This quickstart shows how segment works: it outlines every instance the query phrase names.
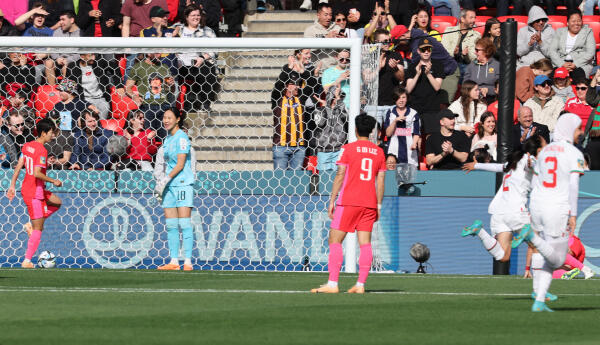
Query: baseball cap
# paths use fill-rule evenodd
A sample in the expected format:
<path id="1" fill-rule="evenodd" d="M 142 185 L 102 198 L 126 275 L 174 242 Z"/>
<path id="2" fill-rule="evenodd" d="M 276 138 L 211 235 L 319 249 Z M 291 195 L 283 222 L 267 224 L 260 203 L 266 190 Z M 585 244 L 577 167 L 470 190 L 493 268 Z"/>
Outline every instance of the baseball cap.
<path id="1" fill-rule="evenodd" d="M 557 68 L 554 72 L 554 78 L 567 78 L 569 77 L 569 73 L 567 69 L 563 67 L 559 67 L 561 68 Z"/>
<path id="2" fill-rule="evenodd" d="M 537 75 L 534 80 L 534 84 L 535 86 L 540 85 L 547 81 L 550 82 L 552 81 L 545 75 Z"/>
<path id="3" fill-rule="evenodd" d="M 149 16 L 150 18 L 155 17 L 163 17 L 169 14 L 170 12 L 166 10 L 159 6 L 155 6 L 153 7 L 152 7 L 149 13 Z"/>
<path id="4" fill-rule="evenodd" d="M 458 115 L 452 112 L 452 111 L 448 109 L 444 109 L 439 112 L 439 119 L 446 118 L 453 119 L 457 117 Z"/>
<path id="5" fill-rule="evenodd" d="M 420 39 L 419 43 L 418 48 L 431 47 L 433 47 L 431 42 L 432 38 L 430 37 L 424 37 Z"/>
<path id="6" fill-rule="evenodd" d="M 390 36 L 392 39 L 396 39 L 400 38 L 400 36 L 404 35 L 409 30 L 403 25 L 397 25 L 391 30 L 390 35 Z"/>

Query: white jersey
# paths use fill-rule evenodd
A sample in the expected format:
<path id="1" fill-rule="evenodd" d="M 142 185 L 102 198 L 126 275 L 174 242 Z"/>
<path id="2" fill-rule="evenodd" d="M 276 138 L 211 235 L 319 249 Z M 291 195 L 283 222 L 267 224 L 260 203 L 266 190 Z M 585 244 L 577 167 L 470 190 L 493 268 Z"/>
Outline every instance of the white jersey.
<path id="1" fill-rule="evenodd" d="M 488 213 L 493 214 L 507 214 L 512 213 L 527 212 L 527 203 L 529 191 L 531 190 L 531 182 L 533 174 L 533 170 L 528 165 L 528 156 L 526 153 L 519 161 L 515 168 L 505 173 L 503 177 L 503 182 L 489 206 Z"/>
<path id="2" fill-rule="evenodd" d="M 556 142 L 552 142 L 543 149 L 538 156 L 534 172 L 537 176 L 532 186 L 531 201 L 531 208 L 546 209 L 550 208 L 556 212 L 569 212 L 570 208 L 569 203 L 569 191 L 570 177 L 571 173 L 584 174 L 584 158 L 582 153 L 571 144 L 565 141 L 560 141 Z"/>

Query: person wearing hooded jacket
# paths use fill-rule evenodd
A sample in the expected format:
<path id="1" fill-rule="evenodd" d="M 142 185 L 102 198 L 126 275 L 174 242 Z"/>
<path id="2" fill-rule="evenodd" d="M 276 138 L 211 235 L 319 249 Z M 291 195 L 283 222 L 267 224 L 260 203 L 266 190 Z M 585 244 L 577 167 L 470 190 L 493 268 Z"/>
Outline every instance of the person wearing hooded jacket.
<path id="1" fill-rule="evenodd" d="M 346 144 L 348 121 L 348 113 L 344 101 L 345 95 L 341 88 L 334 85 L 328 89 L 325 102 L 320 103 L 324 106 L 316 109 L 314 118 L 317 129 L 315 134 L 317 145 L 317 169 L 320 171 L 328 170 L 333 171 L 337 169 L 336 163 L 339 158 L 342 146 Z"/>
<path id="2" fill-rule="evenodd" d="M 495 49 L 492 41 L 487 38 L 483 38 L 476 41 L 475 48 L 477 58 L 470 63 L 465 69 L 463 80 L 472 80 L 480 87 L 480 98 L 487 99 L 486 104 L 490 104 L 495 95 L 495 91 L 494 87 L 495 83 L 499 78 L 500 70 L 500 64 L 493 56 Z"/>
<path id="3" fill-rule="evenodd" d="M 528 25 L 519 30 L 517 36 L 517 54 L 519 58 L 517 62 L 517 69 L 525 66 L 529 66 L 535 62 L 545 58 L 549 57 L 549 48 L 556 31 L 548 23 L 548 17 L 543 9 L 538 6 L 532 6 L 528 15 Z"/>

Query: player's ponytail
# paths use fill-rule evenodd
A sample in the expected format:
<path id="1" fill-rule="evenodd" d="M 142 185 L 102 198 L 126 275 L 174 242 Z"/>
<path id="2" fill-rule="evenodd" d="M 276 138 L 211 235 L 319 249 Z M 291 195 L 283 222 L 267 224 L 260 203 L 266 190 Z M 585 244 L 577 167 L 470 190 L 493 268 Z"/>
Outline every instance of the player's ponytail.
<path id="1" fill-rule="evenodd" d="M 542 147 L 542 138 L 538 135 L 533 135 L 524 142 L 521 146 L 516 149 L 509 155 L 507 159 L 507 163 L 504 169 L 504 173 L 515 169 L 518 163 L 526 153 L 536 157 L 538 149 Z"/>

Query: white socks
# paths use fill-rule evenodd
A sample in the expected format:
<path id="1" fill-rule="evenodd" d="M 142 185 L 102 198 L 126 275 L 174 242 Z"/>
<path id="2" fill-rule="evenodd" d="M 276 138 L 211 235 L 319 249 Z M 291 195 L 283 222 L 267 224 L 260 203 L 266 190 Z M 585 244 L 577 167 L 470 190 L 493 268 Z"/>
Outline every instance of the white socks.
<path id="1" fill-rule="evenodd" d="M 338 286 L 338 282 L 337 281 L 333 281 L 329 280 L 327 284 L 330 287 L 336 287 Z"/>
<path id="2" fill-rule="evenodd" d="M 543 238 L 536 234 L 535 233 L 531 241 L 531 242 L 547 262 L 547 263 L 555 268 L 557 268 L 564 264 L 566 256 L 568 249 L 568 240 L 569 239 L 565 240 L 555 237 L 548 236 L 547 240 Z"/>
<path id="3" fill-rule="evenodd" d="M 186 258 L 184 261 L 184 265 L 192 265 L 191 260 L 191 258 Z"/>
<path id="4" fill-rule="evenodd" d="M 497 241 L 497 240 L 487 233 L 485 229 L 481 228 L 478 235 L 484 247 L 494 258 L 494 259 L 499 260 L 503 258 L 505 254 L 504 250 L 501 245 Z"/>

